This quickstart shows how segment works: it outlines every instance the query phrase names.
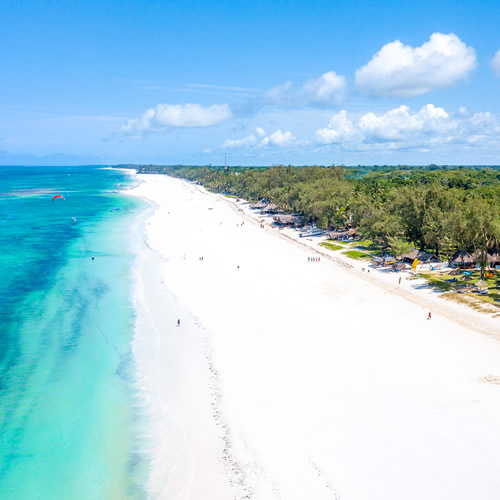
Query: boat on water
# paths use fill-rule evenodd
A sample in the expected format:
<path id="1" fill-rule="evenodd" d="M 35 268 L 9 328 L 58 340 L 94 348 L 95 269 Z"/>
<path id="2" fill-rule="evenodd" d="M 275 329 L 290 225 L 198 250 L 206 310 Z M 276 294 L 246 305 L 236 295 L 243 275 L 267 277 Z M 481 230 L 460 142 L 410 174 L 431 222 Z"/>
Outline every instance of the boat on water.
<path id="1" fill-rule="evenodd" d="M 77 218 L 76 217 L 72 217 L 72 222 L 75 223 L 77 222 Z"/>

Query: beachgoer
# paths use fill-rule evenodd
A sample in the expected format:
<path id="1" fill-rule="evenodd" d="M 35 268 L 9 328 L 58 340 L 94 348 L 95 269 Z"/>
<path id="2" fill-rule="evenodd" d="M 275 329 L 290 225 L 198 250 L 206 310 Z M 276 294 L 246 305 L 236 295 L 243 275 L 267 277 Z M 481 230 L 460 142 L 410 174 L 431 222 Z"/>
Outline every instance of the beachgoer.
<path id="1" fill-rule="evenodd" d="M 428 318 L 426 319 L 431 320 L 431 312 L 428 313 Z"/>
<path id="2" fill-rule="evenodd" d="M 177 327 L 180 327 L 180 319 L 178 319 L 177 322 Z"/>
<path id="3" fill-rule="evenodd" d="M 399 286 L 401 283 L 401 279 L 403 278 L 399 277 Z"/>
<path id="4" fill-rule="evenodd" d="M 94 260 L 94 257 L 92 257 L 92 260 Z"/>
<path id="5" fill-rule="evenodd" d="M 238 264 L 237 268 L 239 271 L 240 266 Z"/>

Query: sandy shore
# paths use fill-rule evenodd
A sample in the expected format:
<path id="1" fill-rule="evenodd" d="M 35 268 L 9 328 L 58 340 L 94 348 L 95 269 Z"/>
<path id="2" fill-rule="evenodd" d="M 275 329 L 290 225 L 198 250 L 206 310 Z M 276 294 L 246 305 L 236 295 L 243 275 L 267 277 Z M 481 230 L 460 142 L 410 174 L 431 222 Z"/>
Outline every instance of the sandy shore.
<path id="1" fill-rule="evenodd" d="M 152 498 L 185 499 L 443 499 L 500 498 L 500 384 L 493 383 L 500 374 L 500 343 L 496 338 L 498 321 L 441 301 L 406 282 L 399 287 L 392 276 L 380 276 L 343 265 L 321 255 L 321 262 L 307 262 L 317 251 L 276 235 L 277 230 L 264 229 L 233 203 L 193 185 L 161 175 L 140 176 L 144 182 L 129 193 L 152 201 L 152 215 L 137 226 L 137 332 L 134 346 L 143 394 L 151 420 L 152 469 L 148 486 Z M 425 319 L 432 306 L 433 320 Z"/>

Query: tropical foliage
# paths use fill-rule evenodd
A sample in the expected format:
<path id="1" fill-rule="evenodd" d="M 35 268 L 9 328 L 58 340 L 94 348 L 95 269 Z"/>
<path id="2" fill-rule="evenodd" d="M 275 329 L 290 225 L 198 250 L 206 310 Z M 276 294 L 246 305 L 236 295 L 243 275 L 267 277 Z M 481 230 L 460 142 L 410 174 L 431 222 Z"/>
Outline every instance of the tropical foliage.
<path id="1" fill-rule="evenodd" d="M 200 183 L 210 190 L 254 200 L 266 199 L 272 201 L 283 211 L 301 214 L 308 220 L 323 228 L 355 227 L 363 236 L 399 254 L 411 246 L 432 251 L 447 260 L 457 251 L 468 252 L 475 255 L 482 268 L 487 267 L 487 252 L 500 248 L 500 167 L 438 167 L 434 165 L 423 167 L 356 167 L 330 166 L 294 167 L 290 166 L 235 168 L 148 165 L 137 167 L 140 173 L 162 173 Z"/>

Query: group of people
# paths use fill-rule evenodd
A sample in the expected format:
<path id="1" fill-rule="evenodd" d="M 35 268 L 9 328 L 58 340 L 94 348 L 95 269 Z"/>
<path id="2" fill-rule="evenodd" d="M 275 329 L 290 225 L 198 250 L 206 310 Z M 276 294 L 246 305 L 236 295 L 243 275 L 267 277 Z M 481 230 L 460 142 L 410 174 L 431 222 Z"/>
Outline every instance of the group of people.
<path id="1" fill-rule="evenodd" d="M 308 257 L 308 262 L 320 262 L 320 257 Z"/>

